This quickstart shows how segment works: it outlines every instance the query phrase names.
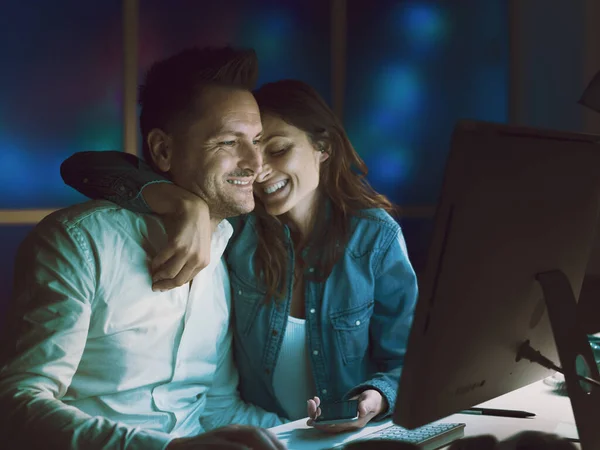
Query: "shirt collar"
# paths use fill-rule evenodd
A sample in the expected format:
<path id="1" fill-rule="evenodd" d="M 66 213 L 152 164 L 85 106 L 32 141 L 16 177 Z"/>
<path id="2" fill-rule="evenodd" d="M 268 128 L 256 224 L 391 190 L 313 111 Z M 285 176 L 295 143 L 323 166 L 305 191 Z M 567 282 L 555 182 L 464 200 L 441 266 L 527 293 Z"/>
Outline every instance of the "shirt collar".
<path id="1" fill-rule="evenodd" d="M 211 244 L 211 262 L 219 259 L 222 257 L 226 247 L 233 233 L 233 228 L 231 224 L 226 220 L 222 220 L 217 226 L 215 230 L 212 235 Z"/>

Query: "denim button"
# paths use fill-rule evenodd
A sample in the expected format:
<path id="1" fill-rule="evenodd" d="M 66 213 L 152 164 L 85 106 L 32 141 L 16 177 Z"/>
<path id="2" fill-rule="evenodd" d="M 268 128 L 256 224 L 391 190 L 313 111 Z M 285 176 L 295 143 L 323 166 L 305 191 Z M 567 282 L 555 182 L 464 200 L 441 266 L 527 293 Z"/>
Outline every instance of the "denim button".
<path id="1" fill-rule="evenodd" d="M 310 311 L 311 314 L 314 314 L 315 313 L 315 309 L 313 308 L 311 308 Z"/>
<path id="2" fill-rule="evenodd" d="M 313 356 L 314 354 L 315 356 L 319 354 L 318 350 L 314 350 L 313 352 Z"/>

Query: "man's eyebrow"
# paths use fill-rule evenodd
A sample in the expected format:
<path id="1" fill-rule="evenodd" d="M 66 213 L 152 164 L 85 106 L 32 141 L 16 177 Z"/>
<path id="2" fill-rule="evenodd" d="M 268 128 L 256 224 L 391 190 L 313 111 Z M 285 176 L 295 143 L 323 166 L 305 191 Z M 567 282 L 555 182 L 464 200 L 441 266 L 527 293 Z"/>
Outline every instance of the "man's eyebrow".
<path id="1" fill-rule="evenodd" d="M 234 136 L 239 138 L 243 138 L 247 136 L 245 133 L 224 128 L 210 135 L 206 140 L 215 140 L 221 138 L 225 136 Z M 255 135 L 254 139 L 262 138 L 263 132 L 262 130 Z"/>
<path id="2" fill-rule="evenodd" d="M 246 135 L 245 134 L 239 131 L 235 131 L 230 129 L 224 128 L 216 131 L 210 135 L 208 139 L 216 139 L 220 137 L 227 136 L 243 137 Z"/>

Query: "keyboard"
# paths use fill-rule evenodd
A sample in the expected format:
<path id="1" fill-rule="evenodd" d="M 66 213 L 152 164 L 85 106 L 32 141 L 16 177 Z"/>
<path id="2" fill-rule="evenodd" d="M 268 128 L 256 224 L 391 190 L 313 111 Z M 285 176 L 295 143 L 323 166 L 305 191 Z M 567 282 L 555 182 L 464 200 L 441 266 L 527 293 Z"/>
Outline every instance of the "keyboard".
<path id="1" fill-rule="evenodd" d="M 377 439 L 378 440 L 390 440 L 410 443 L 418 445 L 422 450 L 434 450 L 447 445 L 454 441 L 463 437 L 465 424 L 463 423 L 433 423 L 411 430 L 395 425 L 393 425 L 356 440 L 352 442 Z M 337 449 L 343 448 L 344 444 L 334 447 Z"/>

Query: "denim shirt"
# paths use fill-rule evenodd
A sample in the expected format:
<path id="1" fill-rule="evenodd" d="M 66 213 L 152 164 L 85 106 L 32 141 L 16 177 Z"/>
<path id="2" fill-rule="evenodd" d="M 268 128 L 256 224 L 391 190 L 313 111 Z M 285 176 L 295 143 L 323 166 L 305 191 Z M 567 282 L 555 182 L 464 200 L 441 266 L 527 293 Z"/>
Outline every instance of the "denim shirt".
<path id="1" fill-rule="evenodd" d="M 390 407 L 376 418 L 385 418 L 393 412 L 402 367 L 417 296 L 417 280 L 409 260 L 401 229 L 397 222 L 382 209 L 363 210 L 351 223 L 352 234 L 340 259 L 324 283 L 305 281 L 307 346 L 311 359 L 310 363 L 318 396 L 324 401 L 337 401 L 349 398 L 367 389 L 377 389 L 386 399 Z M 234 234 L 225 253 L 230 275 L 234 316 L 234 345 L 236 362 L 240 376 L 240 392 L 243 399 L 283 416 L 285 412 L 274 395 L 273 376 L 289 315 L 292 289 L 290 281 L 294 263 L 293 246 L 287 229 L 290 259 L 288 281 L 289 291 L 284 301 L 264 301 L 265 292 L 256 284 L 253 263 L 257 244 L 256 217 L 250 214 L 229 220 L 234 227 Z M 141 195 L 142 188 L 149 183 L 167 181 L 135 157 L 119 152 L 86 152 L 73 155 L 62 164 L 61 173 L 65 182 L 91 198 L 108 198 L 124 207 L 141 212 L 150 212 Z"/>
<path id="2" fill-rule="evenodd" d="M 385 417 L 393 411 L 417 294 L 416 276 L 409 261 L 400 226 L 382 209 L 363 210 L 361 216 L 352 219 L 352 234 L 341 258 L 334 267 L 329 277 L 322 283 L 305 281 L 305 311 L 307 335 L 307 346 L 317 395 L 324 401 L 337 401 L 349 398 L 366 389 L 374 388 L 383 394 L 390 407 L 381 417 Z M 231 220 L 235 230 L 226 252 L 226 260 L 229 268 L 234 308 L 234 343 L 236 363 L 240 372 L 240 391 L 243 399 L 284 416 L 284 412 L 274 394 L 273 375 L 282 344 L 290 308 L 292 293 L 291 280 L 294 262 L 293 245 L 289 239 L 289 256 L 288 293 L 284 301 L 264 303 L 265 292 L 257 286 L 253 269 L 254 254 L 257 247 L 256 218 L 253 214 Z"/>

